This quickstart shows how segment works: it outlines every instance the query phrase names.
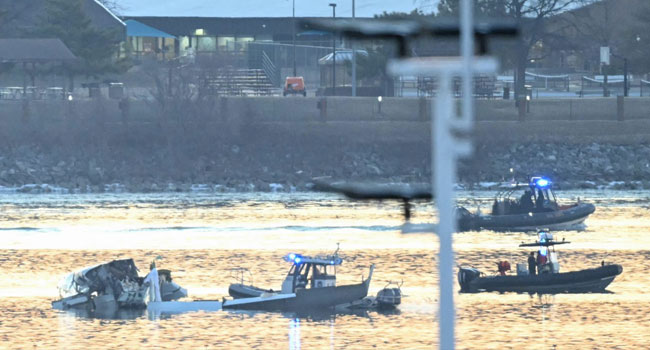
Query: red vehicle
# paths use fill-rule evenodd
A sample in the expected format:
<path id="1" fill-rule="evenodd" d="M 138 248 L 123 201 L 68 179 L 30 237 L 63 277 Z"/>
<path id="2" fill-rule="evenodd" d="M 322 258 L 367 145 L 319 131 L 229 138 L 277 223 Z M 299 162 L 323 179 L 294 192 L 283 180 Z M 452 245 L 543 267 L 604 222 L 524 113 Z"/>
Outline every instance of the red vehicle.
<path id="1" fill-rule="evenodd" d="M 306 92 L 303 77 L 288 77 L 286 78 L 283 92 L 283 96 L 287 96 L 289 94 L 301 94 L 306 97 Z"/>

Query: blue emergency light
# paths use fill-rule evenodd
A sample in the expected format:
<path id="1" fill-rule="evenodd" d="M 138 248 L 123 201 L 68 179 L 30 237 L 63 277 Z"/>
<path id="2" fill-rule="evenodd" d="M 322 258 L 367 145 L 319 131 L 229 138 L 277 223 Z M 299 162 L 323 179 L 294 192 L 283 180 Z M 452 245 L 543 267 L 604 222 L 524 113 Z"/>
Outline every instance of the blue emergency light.
<path id="1" fill-rule="evenodd" d="M 533 185 L 537 188 L 541 189 L 545 189 L 549 187 L 551 184 L 551 180 L 548 179 L 543 177 L 536 177 L 532 179 L 532 185 Z"/>
<path id="2" fill-rule="evenodd" d="M 303 260 L 303 256 L 299 254 L 293 253 L 288 253 L 284 258 L 285 261 L 297 264 L 300 264 Z"/>

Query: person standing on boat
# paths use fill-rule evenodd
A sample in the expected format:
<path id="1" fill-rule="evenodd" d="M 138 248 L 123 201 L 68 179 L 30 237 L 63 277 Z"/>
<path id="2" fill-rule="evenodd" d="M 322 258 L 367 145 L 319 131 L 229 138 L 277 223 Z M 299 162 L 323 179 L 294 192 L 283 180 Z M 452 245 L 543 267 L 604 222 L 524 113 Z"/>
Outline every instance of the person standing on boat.
<path id="1" fill-rule="evenodd" d="M 545 254 L 542 254 L 542 252 L 540 249 L 537 253 L 537 270 L 539 274 L 542 274 L 544 272 L 543 269 L 547 263 L 547 258 Z"/>
<path id="2" fill-rule="evenodd" d="M 534 254 L 535 253 L 531 251 L 529 256 L 528 259 L 528 266 L 529 274 L 532 275 L 536 275 L 536 260 Z"/>
<path id="3" fill-rule="evenodd" d="M 532 211 L 534 207 L 533 198 L 532 200 L 533 195 L 531 191 L 530 190 L 526 190 L 520 199 L 520 208 L 522 213 L 527 213 Z"/>
<path id="4" fill-rule="evenodd" d="M 545 206 L 544 205 L 545 199 L 543 193 L 541 189 L 538 189 L 538 195 L 535 203 L 537 211 L 543 211 Z"/>

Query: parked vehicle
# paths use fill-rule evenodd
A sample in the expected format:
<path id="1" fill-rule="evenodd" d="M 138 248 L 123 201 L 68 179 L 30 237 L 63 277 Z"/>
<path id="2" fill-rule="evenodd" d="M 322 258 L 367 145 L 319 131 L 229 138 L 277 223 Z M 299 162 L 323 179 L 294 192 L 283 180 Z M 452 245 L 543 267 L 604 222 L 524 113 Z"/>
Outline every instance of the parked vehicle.
<path id="1" fill-rule="evenodd" d="M 301 94 L 306 97 L 306 93 L 304 81 L 303 77 L 300 76 L 296 77 L 287 77 L 285 81 L 283 92 L 283 96 L 287 96 L 289 94 Z"/>

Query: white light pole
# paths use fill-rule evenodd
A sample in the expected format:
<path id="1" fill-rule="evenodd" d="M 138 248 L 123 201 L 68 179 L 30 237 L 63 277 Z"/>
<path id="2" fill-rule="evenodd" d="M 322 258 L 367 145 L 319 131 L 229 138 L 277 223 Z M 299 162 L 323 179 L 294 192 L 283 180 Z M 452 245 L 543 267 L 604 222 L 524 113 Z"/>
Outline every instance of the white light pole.
<path id="1" fill-rule="evenodd" d="M 443 57 L 411 58 L 391 60 L 388 65 L 388 72 L 395 76 L 411 75 L 416 76 L 432 76 L 438 79 L 438 91 L 431 109 L 432 143 L 432 185 L 439 216 L 437 231 L 439 238 L 439 323 L 440 349 L 451 350 L 455 349 L 455 318 L 453 269 L 454 267 L 453 234 L 456 230 L 456 220 L 454 211 L 455 199 L 453 188 L 456 181 L 457 159 L 471 154 L 471 140 L 465 136 L 473 128 L 474 120 L 473 111 L 472 76 L 477 73 L 496 73 L 498 65 L 494 58 L 474 58 L 473 25 L 471 0 L 460 0 L 461 18 L 461 47 L 462 57 Z M 457 119 L 452 88 L 453 77 L 463 77 L 463 93 L 462 100 L 463 112 L 461 117 Z"/>
<path id="2" fill-rule="evenodd" d="M 293 0 L 292 5 L 292 17 L 293 21 L 292 26 L 292 31 L 293 51 L 293 77 L 297 76 L 296 63 L 296 35 L 295 30 L 296 26 L 295 17 L 295 0 Z"/>

